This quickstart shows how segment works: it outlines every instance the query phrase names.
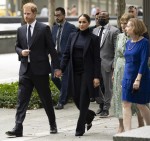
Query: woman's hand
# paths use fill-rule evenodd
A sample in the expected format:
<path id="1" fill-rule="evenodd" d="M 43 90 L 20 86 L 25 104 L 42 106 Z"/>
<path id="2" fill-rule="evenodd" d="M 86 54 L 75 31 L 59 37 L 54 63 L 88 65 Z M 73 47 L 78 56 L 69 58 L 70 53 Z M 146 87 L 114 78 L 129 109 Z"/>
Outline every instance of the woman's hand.
<path id="1" fill-rule="evenodd" d="M 136 79 L 133 84 L 133 88 L 134 90 L 138 90 L 140 86 L 140 80 L 138 80 Z"/>
<path id="2" fill-rule="evenodd" d="M 56 69 L 54 72 L 54 77 L 57 77 L 58 78 L 62 76 L 62 71 L 60 69 Z"/>
<path id="3" fill-rule="evenodd" d="M 100 84 L 100 80 L 98 78 L 94 78 L 93 82 L 94 88 L 98 87 Z"/>

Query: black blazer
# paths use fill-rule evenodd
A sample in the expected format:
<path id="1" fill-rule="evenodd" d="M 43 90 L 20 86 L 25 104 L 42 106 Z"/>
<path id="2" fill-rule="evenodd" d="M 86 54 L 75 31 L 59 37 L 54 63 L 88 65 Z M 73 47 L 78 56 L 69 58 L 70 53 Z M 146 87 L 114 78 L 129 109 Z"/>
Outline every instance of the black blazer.
<path id="1" fill-rule="evenodd" d="M 56 51 L 54 47 L 54 43 L 53 42 L 51 33 L 50 28 L 48 25 L 38 22 L 36 22 L 33 33 L 31 43 L 30 41 L 29 49 L 31 50 L 30 55 L 30 64 L 33 74 L 38 75 L 42 75 L 49 74 L 51 71 L 48 54 L 50 54 L 52 59 L 54 63 L 54 69 L 59 69 L 59 63 Z M 19 55 L 19 59 L 21 62 L 20 68 L 19 75 L 23 75 L 26 72 L 28 63 L 28 57 L 23 57 L 21 54 L 22 50 L 27 49 L 27 41 L 26 37 L 27 31 L 27 25 L 23 25 L 22 27 L 18 28 L 17 33 L 17 39 L 15 48 L 18 55 Z"/>
<path id="2" fill-rule="evenodd" d="M 94 94 L 93 89 L 94 91 L 93 83 L 93 79 L 96 78 L 101 78 L 100 67 L 100 50 L 99 37 L 89 32 L 88 35 L 86 39 L 86 42 L 83 53 L 84 65 L 84 73 L 86 74 L 87 82 L 88 82 L 89 94 Z M 73 66 L 73 60 L 72 56 L 73 52 L 73 48 L 76 40 L 79 34 L 79 32 L 74 32 L 76 33 L 71 33 L 68 40 L 65 53 L 64 52 L 63 57 L 61 63 L 61 68 L 63 72 L 66 68 L 67 64 L 70 63 L 69 67 L 70 79 L 71 82 L 68 84 L 72 86 L 68 87 L 71 88 L 71 92 L 74 96 L 74 84 L 73 71 L 74 73 Z"/>

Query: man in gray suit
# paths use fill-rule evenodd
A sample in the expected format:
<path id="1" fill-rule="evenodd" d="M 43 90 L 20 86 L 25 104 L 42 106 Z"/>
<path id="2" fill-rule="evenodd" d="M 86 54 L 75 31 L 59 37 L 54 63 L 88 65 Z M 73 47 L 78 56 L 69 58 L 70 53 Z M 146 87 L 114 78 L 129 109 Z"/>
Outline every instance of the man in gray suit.
<path id="1" fill-rule="evenodd" d="M 113 65 L 114 55 L 116 43 L 116 39 L 119 32 L 120 32 L 118 28 L 115 27 L 110 25 L 109 22 L 109 13 L 106 11 L 101 11 L 99 15 L 99 22 L 100 26 L 94 29 L 93 32 L 96 35 L 100 37 L 100 47 L 101 65 L 101 71 L 104 83 L 105 90 L 104 94 L 100 93 L 101 94 L 100 99 L 100 107 L 99 111 L 100 117 L 108 117 L 109 115 L 109 109 L 111 105 L 110 106 L 112 95 L 112 79 Z"/>

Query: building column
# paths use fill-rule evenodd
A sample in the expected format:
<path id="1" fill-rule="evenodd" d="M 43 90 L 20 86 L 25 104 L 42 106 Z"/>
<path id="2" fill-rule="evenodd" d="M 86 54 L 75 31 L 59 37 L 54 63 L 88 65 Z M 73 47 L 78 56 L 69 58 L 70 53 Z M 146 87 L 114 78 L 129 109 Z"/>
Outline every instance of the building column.
<path id="1" fill-rule="evenodd" d="M 109 11 L 109 0 L 106 0 L 106 11 L 110 12 Z"/>
<path id="2" fill-rule="evenodd" d="M 143 0 L 143 20 L 146 25 L 147 26 L 149 35 L 150 35 L 150 22 L 149 18 L 150 8 L 150 0 Z"/>
<path id="3" fill-rule="evenodd" d="M 89 7 L 89 0 L 84 0 L 83 3 L 83 9 L 82 13 L 90 15 L 90 13 L 89 10 L 90 12 Z"/>
<path id="4" fill-rule="evenodd" d="M 83 7 L 84 9 L 83 4 L 83 0 L 78 0 L 78 15 L 81 15 L 83 12 Z"/>
<path id="5" fill-rule="evenodd" d="M 69 16 L 67 15 L 68 7 L 68 0 L 64 0 L 64 8 L 66 12 L 66 16 Z"/>
<path id="6" fill-rule="evenodd" d="M 111 7 L 111 15 L 115 15 L 115 0 L 111 0 L 111 5 L 110 3 Z"/>

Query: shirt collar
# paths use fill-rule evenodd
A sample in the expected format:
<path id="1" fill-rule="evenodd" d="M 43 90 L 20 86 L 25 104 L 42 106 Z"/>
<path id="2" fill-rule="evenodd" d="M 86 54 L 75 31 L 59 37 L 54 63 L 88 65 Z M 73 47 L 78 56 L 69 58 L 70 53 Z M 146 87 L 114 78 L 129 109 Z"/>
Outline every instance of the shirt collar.
<path id="1" fill-rule="evenodd" d="M 60 24 L 58 22 L 57 25 L 60 26 L 61 24 L 62 28 L 66 22 L 66 19 L 64 22 Z"/>
<path id="2" fill-rule="evenodd" d="M 36 23 L 36 19 L 35 21 L 30 24 L 29 24 L 27 22 L 27 27 L 28 29 L 29 25 L 32 25 L 30 26 L 34 29 Z"/>
<path id="3" fill-rule="evenodd" d="M 103 26 L 105 30 L 108 26 L 109 24 L 110 23 L 106 24 L 107 25 Z M 100 27 L 102 27 L 101 25 Z"/>

